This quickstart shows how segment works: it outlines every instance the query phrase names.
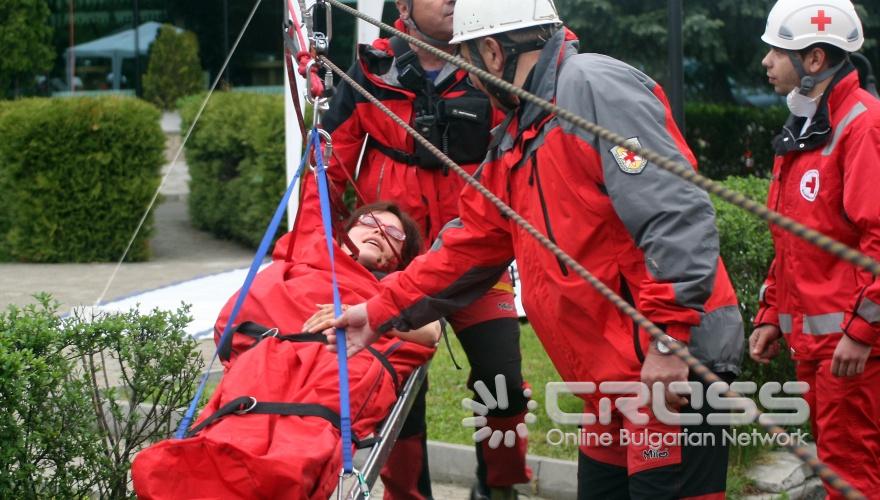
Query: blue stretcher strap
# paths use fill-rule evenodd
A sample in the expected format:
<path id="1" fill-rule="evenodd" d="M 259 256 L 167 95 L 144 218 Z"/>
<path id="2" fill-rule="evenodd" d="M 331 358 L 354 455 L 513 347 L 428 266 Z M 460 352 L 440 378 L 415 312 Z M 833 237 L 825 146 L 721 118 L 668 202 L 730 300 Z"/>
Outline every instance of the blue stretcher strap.
<path id="1" fill-rule="evenodd" d="M 330 205 L 328 184 L 319 134 L 314 130 L 310 142 L 315 155 L 316 165 L 315 171 L 318 183 L 321 213 L 330 261 L 333 299 L 335 316 L 338 317 L 342 315 L 341 301 L 335 269 L 334 247 L 331 210 Z M 340 427 L 342 442 L 343 468 L 344 474 L 351 474 L 353 470 L 351 418 L 350 419 L 349 377 L 345 333 L 344 329 L 337 329 L 336 334 L 339 380 L 340 414 Z"/>
<path id="2" fill-rule="evenodd" d="M 249 271 L 235 303 L 228 321 L 217 346 L 222 346 L 232 333 L 232 328 L 255 277 L 266 255 L 287 208 L 294 189 L 298 186 L 299 179 L 305 167 L 309 154 L 309 149 L 307 149 L 296 172 L 279 204 L 271 221 L 265 232 L 251 265 Z M 219 348 L 215 352 L 207 369 L 202 376 L 200 383 L 183 419 L 180 423 L 175 434 L 176 439 L 184 439 L 188 429 L 191 424 L 199 402 L 204 392 L 208 377 L 218 353 Z M 318 136 L 316 131 L 313 136 Z"/>

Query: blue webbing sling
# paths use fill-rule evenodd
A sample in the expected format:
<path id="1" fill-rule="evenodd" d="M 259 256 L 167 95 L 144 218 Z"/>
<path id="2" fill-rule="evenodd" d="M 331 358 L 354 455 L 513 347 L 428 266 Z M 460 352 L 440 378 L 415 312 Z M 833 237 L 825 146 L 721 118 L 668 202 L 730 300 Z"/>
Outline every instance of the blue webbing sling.
<path id="1" fill-rule="evenodd" d="M 318 183 L 321 214 L 330 261 L 334 309 L 336 316 L 342 315 L 341 302 L 335 268 L 334 247 L 328 185 L 318 129 L 313 129 L 310 135 L 307 147 L 296 172 L 278 206 L 257 250 L 245 280 L 220 339 L 217 345 L 224 345 L 232 331 L 236 319 L 276 233 L 288 205 L 290 199 L 306 166 L 310 153 L 314 152 L 316 163 L 315 171 Z M 340 424 L 343 458 L 343 472 L 349 475 L 353 470 L 351 421 L 350 416 L 349 383 L 345 334 L 344 329 L 337 329 L 337 341 L 340 394 Z M 220 349 L 216 350 L 189 406 L 175 433 L 176 439 L 184 439 L 206 386 L 209 374 Z"/>

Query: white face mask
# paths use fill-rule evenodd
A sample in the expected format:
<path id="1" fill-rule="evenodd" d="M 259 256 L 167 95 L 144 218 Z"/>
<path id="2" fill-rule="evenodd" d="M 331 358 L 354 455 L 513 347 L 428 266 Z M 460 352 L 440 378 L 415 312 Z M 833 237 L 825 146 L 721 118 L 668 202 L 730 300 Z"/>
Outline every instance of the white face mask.
<path id="1" fill-rule="evenodd" d="M 800 90 L 796 88 L 787 95 L 786 101 L 788 108 L 793 115 L 806 118 L 812 118 L 816 113 L 821 95 L 814 97 L 805 96 L 798 91 Z"/>

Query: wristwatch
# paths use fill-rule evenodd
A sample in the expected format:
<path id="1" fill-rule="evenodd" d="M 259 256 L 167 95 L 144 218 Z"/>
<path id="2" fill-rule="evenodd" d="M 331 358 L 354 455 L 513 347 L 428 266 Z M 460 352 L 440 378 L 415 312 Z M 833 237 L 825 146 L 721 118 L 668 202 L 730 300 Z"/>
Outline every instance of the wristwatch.
<path id="1" fill-rule="evenodd" d="M 672 353 L 672 349 L 665 344 L 656 340 L 654 344 L 658 353 L 664 355 L 668 355 Z M 660 338 L 669 343 L 673 343 L 677 344 L 680 342 L 668 335 L 664 335 Z"/>

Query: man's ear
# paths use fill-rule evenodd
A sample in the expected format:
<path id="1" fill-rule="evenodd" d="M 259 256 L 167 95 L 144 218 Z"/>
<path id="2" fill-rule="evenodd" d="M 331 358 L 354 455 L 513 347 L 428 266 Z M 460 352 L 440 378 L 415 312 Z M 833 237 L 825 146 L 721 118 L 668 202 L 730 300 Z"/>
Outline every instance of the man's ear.
<path id="1" fill-rule="evenodd" d="M 505 58 L 504 51 L 500 43 L 493 38 L 489 37 L 483 40 L 480 49 L 489 72 L 495 74 L 499 74 L 503 73 Z"/>
<path id="2" fill-rule="evenodd" d="M 400 19 L 403 20 L 407 20 L 411 15 L 408 3 L 402 0 L 396 0 L 396 6 L 398 10 Z"/>
<path id="3" fill-rule="evenodd" d="M 823 49 L 816 47 L 810 50 L 805 59 L 804 64 L 806 70 L 811 73 L 817 73 L 822 71 L 828 67 L 828 59 L 827 54 Z"/>

